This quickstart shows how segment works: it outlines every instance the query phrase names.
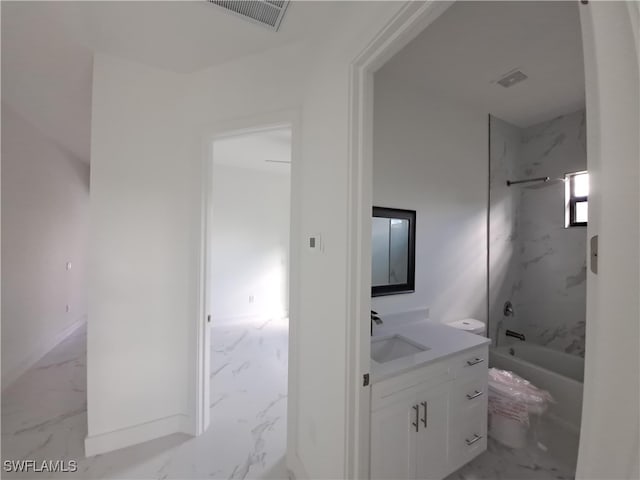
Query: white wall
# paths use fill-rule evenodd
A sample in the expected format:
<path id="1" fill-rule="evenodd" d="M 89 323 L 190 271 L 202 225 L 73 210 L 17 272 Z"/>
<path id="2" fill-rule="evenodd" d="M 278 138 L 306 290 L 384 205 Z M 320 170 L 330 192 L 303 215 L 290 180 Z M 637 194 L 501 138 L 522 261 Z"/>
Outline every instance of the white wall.
<path id="1" fill-rule="evenodd" d="M 489 194 L 490 198 L 489 209 L 489 290 L 488 294 L 489 304 L 489 338 L 495 341 L 499 326 L 504 334 L 503 308 L 507 300 L 512 301 L 514 295 L 520 287 L 518 281 L 520 251 L 518 249 L 518 239 L 517 230 L 521 217 L 517 215 L 519 203 L 518 188 L 507 186 L 507 180 L 518 179 L 520 174 L 518 166 L 522 148 L 521 137 L 521 129 L 492 115 L 490 115 L 490 161 Z"/>
<path id="2" fill-rule="evenodd" d="M 88 375 L 88 436 L 86 447 L 88 454 L 121 447 L 159 435 L 140 425 L 160 420 L 158 429 L 164 433 L 186 428 L 189 411 L 189 330 L 196 314 L 198 238 L 194 225 L 199 218 L 198 207 L 192 200 L 199 195 L 200 183 L 192 162 L 185 161 L 185 135 L 181 97 L 183 84 L 180 76 L 105 55 L 96 55 L 94 63 L 92 120 L 91 219 L 89 270 Z"/>
<path id="3" fill-rule="evenodd" d="M 640 129 L 640 52 L 629 16 L 633 9 L 624 2 L 592 2 L 580 8 L 585 54 L 587 105 L 587 158 L 591 184 L 590 195 L 588 237 L 599 235 L 598 274 L 587 271 L 587 320 L 584 399 L 579 453 L 576 479 L 638 479 L 639 463 L 640 387 L 638 379 L 640 306 L 638 292 L 640 288 L 640 219 L 639 176 L 640 142 L 638 136 Z M 635 28 L 638 28 L 638 11 L 636 6 Z"/>
<path id="4" fill-rule="evenodd" d="M 89 167 L 87 159 L 79 159 L 55 143 L 4 103 L 2 103 L 2 383 L 4 387 L 64 338 L 86 315 L 86 241 L 88 229 Z M 67 262 L 71 262 L 71 270 L 66 269 Z"/>
<path id="5" fill-rule="evenodd" d="M 204 171 L 203 144 L 222 125 L 252 116 L 299 107 L 302 102 L 305 69 L 308 60 L 299 44 L 256 55 L 188 75 L 179 75 L 105 55 L 95 56 L 93 79 L 91 241 L 88 340 L 88 404 L 89 432 L 85 446 L 90 454 L 106 451 L 178 431 L 193 432 L 195 396 L 198 305 L 202 203 L 201 194 Z"/>
<path id="6" fill-rule="evenodd" d="M 212 236 L 211 311 L 213 322 L 223 322 L 253 315 L 282 317 L 288 313 L 288 257 L 290 213 L 290 176 L 288 172 L 277 173 L 245 168 L 238 168 L 215 164 L 216 152 L 214 143 L 213 190 L 212 194 L 213 216 Z"/>
<path id="7" fill-rule="evenodd" d="M 487 260 L 486 253 L 488 149 L 487 114 L 457 104 L 451 100 L 439 100 L 426 92 L 410 88 L 386 77 L 384 66 L 375 76 L 374 104 L 373 199 L 375 206 L 416 210 L 416 260 L 415 293 L 372 298 L 372 308 L 382 314 L 429 308 L 431 319 L 442 322 L 471 317 L 486 322 L 486 300 Z"/>

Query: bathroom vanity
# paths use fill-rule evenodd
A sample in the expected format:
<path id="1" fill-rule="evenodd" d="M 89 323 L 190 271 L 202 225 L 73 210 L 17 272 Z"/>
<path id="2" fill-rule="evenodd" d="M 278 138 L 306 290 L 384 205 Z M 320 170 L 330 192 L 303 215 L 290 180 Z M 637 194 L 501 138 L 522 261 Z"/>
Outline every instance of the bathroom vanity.
<path id="1" fill-rule="evenodd" d="M 391 334 L 372 338 L 371 438 L 371 479 L 442 479 L 468 462 L 486 449 L 487 419 L 488 339 L 433 322 L 423 321 L 397 327 Z"/>

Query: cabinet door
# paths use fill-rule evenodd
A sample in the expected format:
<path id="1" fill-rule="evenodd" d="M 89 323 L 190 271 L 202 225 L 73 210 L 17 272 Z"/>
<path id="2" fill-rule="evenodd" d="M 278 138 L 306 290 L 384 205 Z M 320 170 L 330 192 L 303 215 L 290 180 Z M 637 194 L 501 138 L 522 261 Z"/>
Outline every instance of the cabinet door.
<path id="1" fill-rule="evenodd" d="M 449 390 L 450 384 L 446 383 L 440 386 L 423 391 L 417 396 L 420 409 L 419 422 L 419 431 L 416 435 L 416 478 L 426 480 L 438 480 L 444 478 L 448 472 L 448 441 L 449 403 Z"/>
<path id="2" fill-rule="evenodd" d="M 415 471 L 416 427 L 412 424 L 416 422 L 415 396 L 411 395 L 373 412 L 371 424 L 371 478 L 383 480 L 395 479 L 400 480 L 415 478 Z"/>

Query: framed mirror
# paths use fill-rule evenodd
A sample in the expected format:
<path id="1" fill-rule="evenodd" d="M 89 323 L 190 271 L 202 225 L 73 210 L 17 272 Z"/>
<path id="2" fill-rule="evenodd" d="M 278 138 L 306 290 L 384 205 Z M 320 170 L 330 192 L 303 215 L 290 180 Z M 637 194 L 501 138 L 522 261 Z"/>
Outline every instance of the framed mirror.
<path id="1" fill-rule="evenodd" d="M 413 292 L 415 287 L 415 232 L 416 212 L 412 210 L 407 210 L 379 207 L 374 206 L 372 222 L 372 297 Z"/>

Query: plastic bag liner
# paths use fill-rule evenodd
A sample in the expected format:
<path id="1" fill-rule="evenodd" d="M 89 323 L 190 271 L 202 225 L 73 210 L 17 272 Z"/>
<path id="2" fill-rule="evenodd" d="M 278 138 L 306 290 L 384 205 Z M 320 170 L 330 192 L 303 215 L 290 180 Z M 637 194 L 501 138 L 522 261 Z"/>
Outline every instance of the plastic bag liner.
<path id="1" fill-rule="evenodd" d="M 496 414 L 515 420 L 529 426 L 529 414 L 541 414 L 545 412 L 549 403 L 555 401 L 549 393 L 536 387 L 528 381 L 509 371 L 493 368 L 489 368 L 489 392 L 488 405 L 489 413 Z"/>

